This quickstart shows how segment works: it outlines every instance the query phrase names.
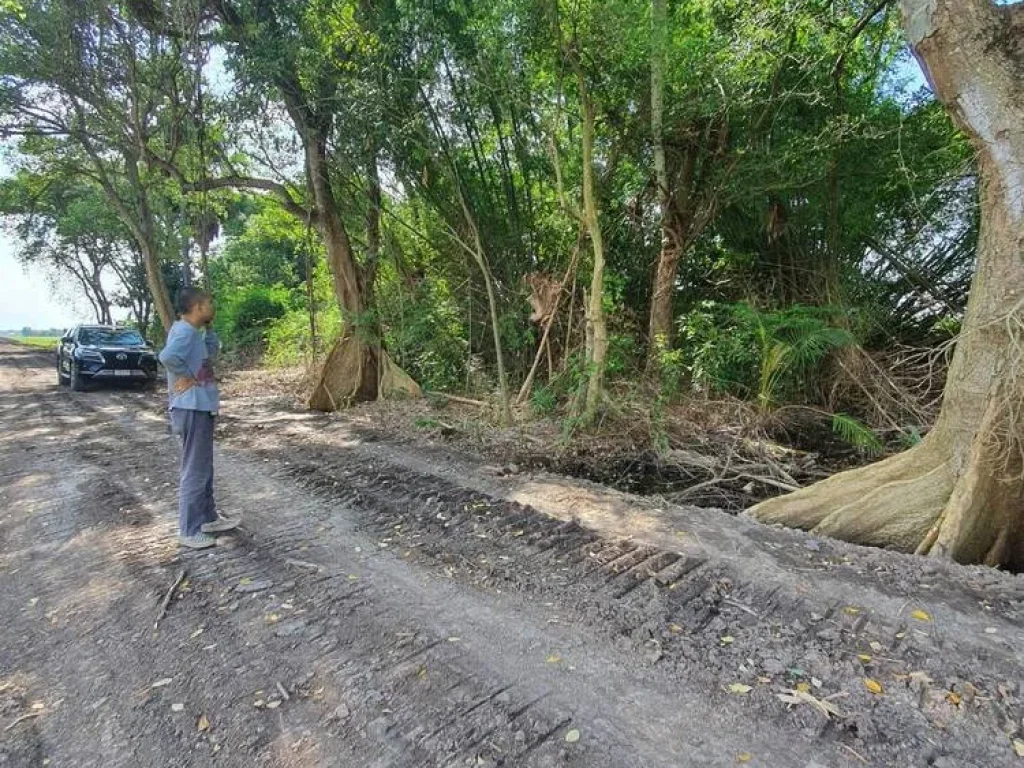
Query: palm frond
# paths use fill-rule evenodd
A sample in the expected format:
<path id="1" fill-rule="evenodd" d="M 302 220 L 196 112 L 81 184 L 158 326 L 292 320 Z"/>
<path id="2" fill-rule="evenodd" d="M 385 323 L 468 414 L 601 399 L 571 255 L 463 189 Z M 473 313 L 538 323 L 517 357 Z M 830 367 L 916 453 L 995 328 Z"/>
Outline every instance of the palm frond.
<path id="1" fill-rule="evenodd" d="M 858 449 L 869 455 L 876 456 L 881 454 L 884 450 L 883 443 L 873 430 L 856 419 L 846 414 L 837 413 L 832 416 L 832 429 L 839 437 Z"/>

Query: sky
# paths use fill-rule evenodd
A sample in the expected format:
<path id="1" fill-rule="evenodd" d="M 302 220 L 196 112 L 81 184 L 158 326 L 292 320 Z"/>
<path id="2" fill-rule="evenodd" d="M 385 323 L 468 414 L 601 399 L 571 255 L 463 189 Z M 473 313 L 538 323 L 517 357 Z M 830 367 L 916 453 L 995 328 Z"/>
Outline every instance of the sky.
<path id="1" fill-rule="evenodd" d="M 66 297 L 60 297 L 42 273 L 27 274 L 15 256 L 17 244 L 8 234 L 0 230 L 0 330 L 16 330 L 24 327 L 43 328 L 68 327 L 78 321 L 95 321 L 90 315 L 76 309 Z"/>

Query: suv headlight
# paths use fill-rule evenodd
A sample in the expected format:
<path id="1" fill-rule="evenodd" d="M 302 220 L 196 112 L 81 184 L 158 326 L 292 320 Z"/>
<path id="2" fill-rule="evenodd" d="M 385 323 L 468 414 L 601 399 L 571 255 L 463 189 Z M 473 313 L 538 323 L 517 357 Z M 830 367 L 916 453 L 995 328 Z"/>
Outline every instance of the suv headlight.
<path id="1" fill-rule="evenodd" d="M 105 361 L 103 356 L 99 351 L 90 349 L 81 349 L 76 350 L 76 357 L 82 361 L 104 363 Z"/>

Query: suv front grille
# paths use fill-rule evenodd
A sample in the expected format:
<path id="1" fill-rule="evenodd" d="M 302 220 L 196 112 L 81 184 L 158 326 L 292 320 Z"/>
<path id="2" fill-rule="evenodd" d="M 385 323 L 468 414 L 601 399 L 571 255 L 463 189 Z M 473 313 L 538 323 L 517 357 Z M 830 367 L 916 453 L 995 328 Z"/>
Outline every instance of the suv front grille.
<path id="1" fill-rule="evenodd" d="M 106 367 L 117 369 L 135 369 L 140 367 L 139 363 L 141 355 L 139 352 L 129 351 L 120 352 L 108 351 L 102 351 Z M 125 359 L 117 359 L 121 356 Z"/>

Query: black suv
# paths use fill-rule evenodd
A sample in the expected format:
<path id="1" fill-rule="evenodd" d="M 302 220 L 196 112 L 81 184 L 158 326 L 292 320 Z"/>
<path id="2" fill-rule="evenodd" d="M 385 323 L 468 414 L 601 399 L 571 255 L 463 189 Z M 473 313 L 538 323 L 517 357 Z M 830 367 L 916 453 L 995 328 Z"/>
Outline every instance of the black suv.
<path id="1" fill-rule="evenodd" d="M 81 325 L 70 329 L 59 341 L 57 351 L 57 364 L 58 382 L 62 385 L 70 384 L 72 390 L 83 391 L 90 382 L 113 381 L 149 384 L 155 381 L 157 374 L 157 361 L 154 351 L 137 330 L 98 325 Z"/>

